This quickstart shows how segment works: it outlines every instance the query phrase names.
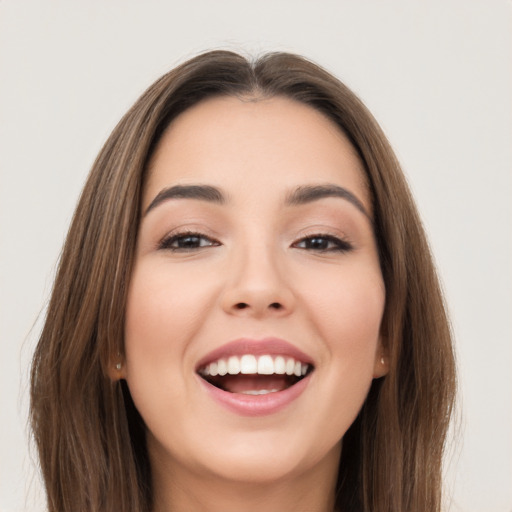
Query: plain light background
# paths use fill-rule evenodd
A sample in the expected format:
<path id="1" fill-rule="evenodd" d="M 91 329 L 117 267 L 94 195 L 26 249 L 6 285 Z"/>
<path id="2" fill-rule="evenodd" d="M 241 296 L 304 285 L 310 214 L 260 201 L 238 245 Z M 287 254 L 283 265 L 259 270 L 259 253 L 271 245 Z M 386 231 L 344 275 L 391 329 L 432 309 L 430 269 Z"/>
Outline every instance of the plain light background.
<path id="1" fill-rule="evenodd" d="M 151 82 L 178 63 L 203 50 L 226 47 L 254 55 L 267 50 L 285 50 L 304 54 L 327 68 L 350 86 L 368 105 L 388 135 L 408 177 L 432 243 L 452 317 L 457 346 L 460 386 L 459 443 L 451 443 L 446 482 L 451 511 L 476 512 L 512 512 L 512 272 L 511 194 L 512 190 L 512 57 L 511 2 L 503 0 L 359 1 L 350 0 L 170 1 L 0 1 L 0 504 L 0 512 L 44 511 L 44 498 L 34 460 L 28 449 L 27 398 L 29 360 L 42 322 L 36 320 L 48 297 L 59 252 L 83 182 L 97 152 L 120 117 Z"/>

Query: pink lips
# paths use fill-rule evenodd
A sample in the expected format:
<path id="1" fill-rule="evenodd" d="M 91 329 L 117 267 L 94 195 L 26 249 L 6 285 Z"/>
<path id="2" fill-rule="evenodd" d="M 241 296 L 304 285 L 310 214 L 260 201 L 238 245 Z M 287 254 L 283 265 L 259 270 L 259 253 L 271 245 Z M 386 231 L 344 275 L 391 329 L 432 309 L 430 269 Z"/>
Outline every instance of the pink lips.
<path id="1" fill-rule="evenodd" d="M 273 414 L 285 408 L 302 394 L 310 382 L 311 374 L 308 374 L 297 383 L 284 390 L 262 395 L 248 395 L 228 392 L 216 387 L 197 375 L 200 383 L 211 397 L 221 405 L 238 414 L 248 416 L 260 416 Z M 262 355 L 278 355 L 291 357 L 303 363 L 313 364 L 312 359 L 307 355 L 286 341 L 273 338 L 269 338 L 262 340 L 239 339 L 226 344 L 205 355 L 197 364 L 196 371 L 213 361 L 235 355 L 240 356 L 245 354 Z"/>

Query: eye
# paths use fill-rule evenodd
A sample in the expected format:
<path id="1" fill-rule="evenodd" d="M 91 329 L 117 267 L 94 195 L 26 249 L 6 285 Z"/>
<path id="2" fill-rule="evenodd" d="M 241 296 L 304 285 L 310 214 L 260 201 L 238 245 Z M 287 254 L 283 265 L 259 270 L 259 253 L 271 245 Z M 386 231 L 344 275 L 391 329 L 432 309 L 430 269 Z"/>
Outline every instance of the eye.
<path id="1" fill-rule="evenodd" d="M 161 241 L 158 247 L 160 249 L 183 252 L 192 251 L 206 247 L 219 246 L 219 242 L 203 234 L 194 232 L 187 232 L 185 233 L 178 233 L 169 235 Z"/>
<path id="2" fill-rule="evenodd" d="M 301 239 L 293 244 L 293 247 L 318 252 L 347 252 L 352 249 L 352 245 L 347 241 L 332 235 L 320 234 L 316 234 Z"/>

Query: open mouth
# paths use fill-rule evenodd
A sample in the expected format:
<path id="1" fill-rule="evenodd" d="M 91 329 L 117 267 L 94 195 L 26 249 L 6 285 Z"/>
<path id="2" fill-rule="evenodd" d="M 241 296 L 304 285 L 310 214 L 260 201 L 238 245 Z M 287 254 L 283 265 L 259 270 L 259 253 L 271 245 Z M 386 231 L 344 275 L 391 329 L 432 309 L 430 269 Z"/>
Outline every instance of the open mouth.
<path id="1" fill-rule="evenodd" d="M 247 354 L 239 356 L 233 356 L 216 360 L 202 366 L 198 369 L 198 373 L 201 377 L 212 385 L 226 392 L 250 395 L 264 395 L 285 390 L 296 384 L 313 371 L 312 365 L 290 357 L 284 356 L 258 355 Z"/>

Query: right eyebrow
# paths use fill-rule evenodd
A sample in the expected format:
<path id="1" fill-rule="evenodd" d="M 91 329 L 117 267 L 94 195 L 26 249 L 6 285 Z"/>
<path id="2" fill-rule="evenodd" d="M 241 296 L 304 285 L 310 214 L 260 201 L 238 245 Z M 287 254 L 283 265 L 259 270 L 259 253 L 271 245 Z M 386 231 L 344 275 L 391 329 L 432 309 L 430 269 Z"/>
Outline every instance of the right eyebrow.
<path id="1" fill-rule="evenodd" d="M 219 188 L 208 185 L 176 185 L 174 186 L 162 189 L 154 198 L 144 213 L 144 217 L 153 209 L 164 202 L 173 199 L 195 199 L 219 204 L 223 204 L 227 201 L 224 195 Z"/>

